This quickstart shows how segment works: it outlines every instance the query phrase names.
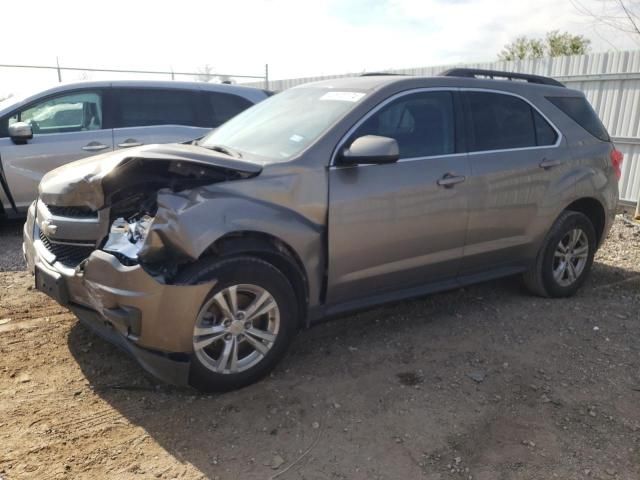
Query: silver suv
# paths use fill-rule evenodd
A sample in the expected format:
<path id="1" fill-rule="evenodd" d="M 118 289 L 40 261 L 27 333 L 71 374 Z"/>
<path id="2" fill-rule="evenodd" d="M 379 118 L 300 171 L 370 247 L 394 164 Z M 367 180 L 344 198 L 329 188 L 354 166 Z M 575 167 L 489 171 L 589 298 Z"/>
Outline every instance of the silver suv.
<path id="1" fill-rule="evenodd" d="M 190 82 L 154 81 L 103 81 L 61 85 L 21 100 L 11 99 L 0 105 L 0 216 L 23 216 L 29 204 L 36 198 L 38 183 L 45 173 L 63 164 L 103 152 L 118 150 L 148 144 L 189 141 L 202 136 L 240 112 L 266 98 L 270 93 L 259 89 L 231 85 Z"/>
<path id="2" fill-rule="evenodd" d="M 209 391 L 223 391 L 244 386 L 264 376 L 281 359 L 297 330 L 329 316 L 502 276 L 523 274 L 525 283 L 537 296 L 562 297 L 573 294 L 587 278 L 595 252 L 609 231 L 616 206 L 622 158 L 584 96 L 548 78 L 497 72 L 457 70 L 432 78 L 375 75 L 326 81 L 293 88 L 258 103 L 193 145 L 155 145 L 115 152 L 62 167 L 46 175 L 40 184 L 38 201 L 31 205 L 24 231 L 24 252 L 38 288 L 55 298 L 102 335 L 132 353 L 145 368 L 165 381 Z"/>

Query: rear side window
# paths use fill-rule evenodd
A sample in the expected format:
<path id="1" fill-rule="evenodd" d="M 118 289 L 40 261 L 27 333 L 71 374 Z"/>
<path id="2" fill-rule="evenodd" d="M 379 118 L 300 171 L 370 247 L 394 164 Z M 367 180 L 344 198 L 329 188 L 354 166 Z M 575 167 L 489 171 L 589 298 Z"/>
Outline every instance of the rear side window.
<path id="1" fill-rule="evenodd" d="M 212 127 L 217 127 L 230 119 L 239 113 L 253 105 L 250 101 L 237 95 L 215 92 L 208 92 L 206 93 L 213 116 L 212 122 L 206 122 Z"/>
<path id="2" fill-rule="evenodd" d="M 189 91 L 169 89 L 114 89 L 116 101 L 116 128 L 161 125 L 174 125 L 197 126 L 197 115 L 196 94 Z"/>
<path id="3" fill-rule="evenodd" d="M 424 92 L 405 95 L 388 104 L 365 121 L 351 137 L 351 141 L 365 135 L 375 135 L 393 138 L 398 142 L 400 153 L 400 158 L 414 158 L 450 154 L 455 152 L 455 135 L 453 98 L 451 92 Z"/>
<path id="4" fill-rule="evenodd" d="M 525 101 L 514 96 L 488 92 L 466 92 L 465 94 L 469 115 L 469 151 L 487 151 L 553 145 L 557 140 L 557 135 L 555 131 L 543 117 Z"/>
<path id="5" fill-rule="evenodd" d="M 568 97 L 564 96 L 562 97 L 547 97 L 547 99 L 577 123 L 584 129 L 592 135 L 600 140 L 607 142 L 611 140 L 606 129 L 585 97 Z"/>

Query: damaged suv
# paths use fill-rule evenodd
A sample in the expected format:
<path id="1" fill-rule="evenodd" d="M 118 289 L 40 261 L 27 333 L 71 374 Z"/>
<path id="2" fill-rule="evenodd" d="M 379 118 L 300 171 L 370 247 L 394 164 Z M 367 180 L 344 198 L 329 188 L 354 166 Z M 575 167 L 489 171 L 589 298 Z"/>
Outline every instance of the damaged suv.
<path id="1" fill-rule="evenodd" d="M 267 374 L 284 355 L 297 330 L 328 316 L 502 276 L 521 274 L 532 293 L 549 297 L 571 296 L 586 279 L 596 250 L 607 235 L 617 205 L 621 157 L 583 94 L 544 77 L 459 69 L 431 78 L 376 75 L 326 81 L 293 88 L 261 102 L 193 145 L 154 145 L 115 152 L 66 165 L 46 175 L 39 186 L 39 199 L 31 205 L 24 231 L 24 253 L 38 288 L 68 307 L 84 322 L 134 355 L 144 368 L 165 381 L 209 391 L 222 391 L 244 386 Z"/>

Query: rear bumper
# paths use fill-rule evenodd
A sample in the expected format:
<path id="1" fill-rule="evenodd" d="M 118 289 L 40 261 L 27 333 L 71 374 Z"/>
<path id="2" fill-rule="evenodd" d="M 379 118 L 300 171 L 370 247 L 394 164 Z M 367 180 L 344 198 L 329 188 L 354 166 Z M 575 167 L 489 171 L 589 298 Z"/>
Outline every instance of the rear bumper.
<path id="1" fill-rule="evenodd" d="M 93 251 L 87 259 L 74 269 L 62 265 L 40 240 L 35 208 L 31 205 L 24 228 L 23 252 L 29 269 L 35 275 L 36 287 L 73 311 L 80 320 L 101 336 L 132 354 L 142 366 L 152 374 L 169 383 L 183 385 L 187 383 L 192 348 L 193 324 L 202 303 L 215 282 L 196 285 L 169 285 L 150 275 L 140 266 L 124 266 L 112 255 L 100 250 Z"/>

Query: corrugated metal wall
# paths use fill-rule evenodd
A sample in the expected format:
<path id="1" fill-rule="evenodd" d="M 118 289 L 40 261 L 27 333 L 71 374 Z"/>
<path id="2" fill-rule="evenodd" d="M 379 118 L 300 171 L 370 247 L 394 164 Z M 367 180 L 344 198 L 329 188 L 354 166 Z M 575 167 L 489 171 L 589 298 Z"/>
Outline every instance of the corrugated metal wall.
<path id="1" fill-rule="evenodd" d="M 548 58 L 507 62 L 483 63 L 456 65 L 460 66 L 528 73 L 554 77 L 572 88 L 582 90 L 598 113 L 619 148 L 625 155 L 622 179 L 620 183 L 620 199 L 636 202 L 640 194 L 640 51 L 597 53 L 580 56 Z M 349 74 L 271 81 L 269 86 L 273 90 L 280 91 L 306 82 L 356 75 Z M 389 72 L 426 76 L 435 75 L 453 66 L 449 65 L 406 69 L 389 70 Z"/>

